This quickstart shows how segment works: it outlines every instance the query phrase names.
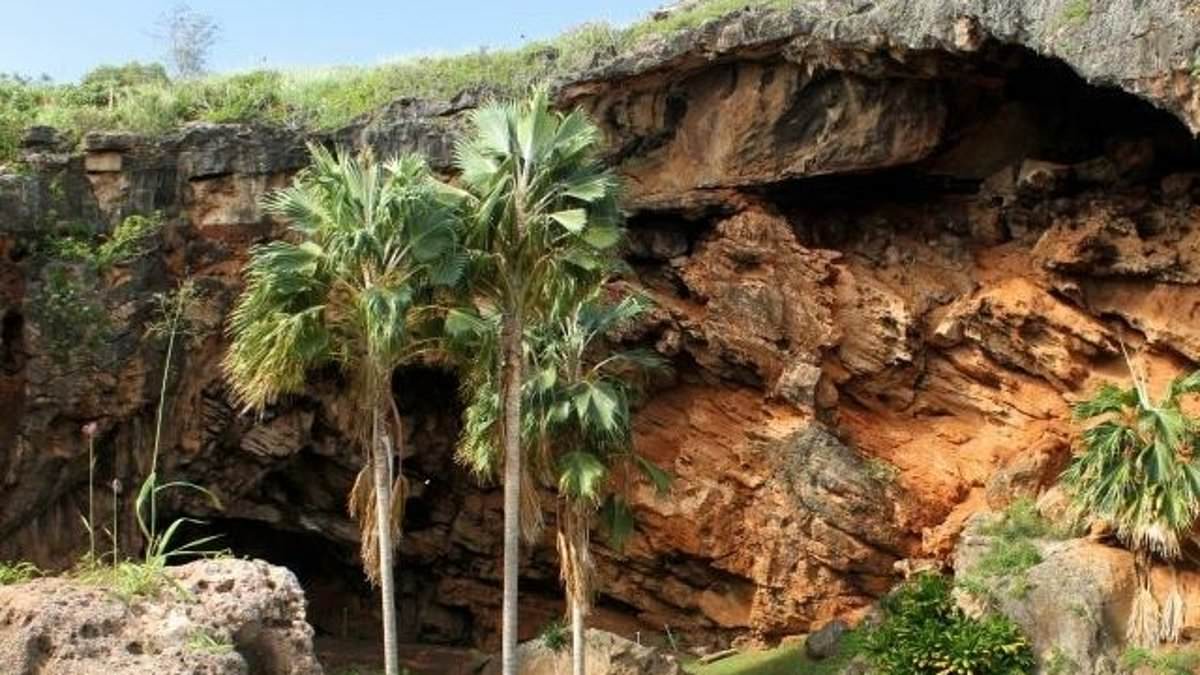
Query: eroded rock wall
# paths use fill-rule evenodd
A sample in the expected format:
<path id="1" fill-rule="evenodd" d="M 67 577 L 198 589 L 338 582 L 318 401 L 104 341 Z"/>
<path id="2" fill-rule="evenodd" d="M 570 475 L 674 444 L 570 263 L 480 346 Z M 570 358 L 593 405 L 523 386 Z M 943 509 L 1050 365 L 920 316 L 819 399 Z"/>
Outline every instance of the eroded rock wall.
<path id="1" fill-rule="evenodd" d="M 1164 377 L 1200 358 L 1200 336 L 1190 327 L 1199 302 L 1200 153 L 1189 131 L 1196 110 L 1190 83 L 1170 87 L 1196 34 L 1175 24 L 1188 4 L 1146 1 L 1150 31 L 1100 50 L 1072 40 L 1112 38 L 1127 29 L 1106 11 L 1057 25 L 1055 2 L 965 3 L 806 4 L 790 14 L 744 13 L 600 67 L 558 89 L 561 104 L 582 106 L 601 124 L 628 191 L 631 281 L 657 299 L 653 315 L 614 339 L 653 346 L 675 365 L 637 414 L 637 447 L 676 476 L 669 498 L 634 485 L 641 531 L 622 553 L 598 546 L 602 592 L 597 622 L 628 633 L 670 630 L 696 642 L 797 633 L 834 616 L 852 616 L 897 581 L 899 560 L 945 557 L 968 516 L 1050 482 L 1070 454 L 1069 404 L 1104 378 L 1125 378 L 1121 346 L 1143 355 L 1154 377 Z M 121 479 L 121 517 L 148 462 L 164 349 L 145 335 L 157 294 L 190 277 L 203 293 L 194 333 L 173 360 L 164 472 L 204 484 L 222 496 L 221 512 L 198 500 L 172 502 L 171 512 L 207 517 L 235 550 L 292 566 L 306 585 L 317 631 L 338 636 L 373 630 L 371 595 L 355 574 L 356 528 L 345 515 L 344 497 L 362 460 L 345 433 L 352 415 L 335 373 L 317 373 L 307 394 L 255 417 L 238 414 L 219 375 L 224 319 L 239 289 L 247 247 L 279 232 L 257 201 L 305 164 L 304 141 L 425 152 L 446 171 L 453 135 L 476 98 L 468 93 L 451 105 L 402 100 L 345 129 L 313 138 L 269 128 L 197 125 L 159 139 L 98 133 L 73 152 L 45 131 L 30 135 L 27 173 L 0 176 L 0 411 L 0 554 L 61 565 L 79 552 L 88 460 L 79 427 L 96 420 L 101 480 Z M 419 368 L 396 376 L 394 389 L 407 423 L 414 490 L 401 549 L 402 628 L 408 639 L 486 643 L 495 638 L 499 592 L 500 494 L 475 484 L 450 458 L 458 421 L 453 375 Z M 48 232 L 77 221 L 105 232 L 123 216 L 156 210 L 168 218 L 151 254 L 89 280 L 77 301 L 101 307 L 107 330 L 53 321 L 53 269 L 36 243 Z M 523 627 L 530 632 L 562 610 L 550 540 L 526 552 Z M 1125 90 L 1089 86 L 1072 68 L 1037 53 L 1063 57 L 1086 78 Z"/>

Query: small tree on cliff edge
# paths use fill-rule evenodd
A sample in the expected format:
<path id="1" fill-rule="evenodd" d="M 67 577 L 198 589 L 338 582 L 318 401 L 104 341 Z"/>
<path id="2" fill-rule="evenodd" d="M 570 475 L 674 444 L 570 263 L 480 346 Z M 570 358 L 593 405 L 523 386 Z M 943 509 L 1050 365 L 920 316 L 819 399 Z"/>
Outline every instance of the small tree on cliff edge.
<path id="1" fill-rule="evenodd" d="M 166 48 L 166 56 L 176 75 L 182 78 L 193 78 L 204 74 L 207 68 L 209 53 L 220 31 L 220 25 L 211 17 L 194 10 L 186 3 L 178 3 L 158 18 L 154 37 L 163 42 Z"/>
<path id="2" fill-rule="evenodd" d="M 1155 555 L 1172 562 L 1181 556 L 1181 539 L 1191 531 L 1200 513 L 1200 463 L 1196 460 L 1200 444 L 1197 422 L 1181 410 L 1181 397 L 1200 392 L 1200 371 L 1172 381 L 1160 402 L 1151 401 L 1144 376 L 1129 362 L 1134 386 L 1124 389 L 1106 383 L 1093 397 L 1078 404 L 1073 411 L 1077 420 L 1094 422 L 1082 432 L 1083 450 L 1066 470 L 1061 479 L 1071 497 L 1077 519 L 1085 523 L 1100 523 L 1113 529 L 1118 539 L 1134 553 L 1137 587 L 1128 628 L 1128 640 L 1146 648 L 1163 641 L 1177 641 L 1182 624 L 1184 607 L 1178 589 L 1174 589 L 1161 611 L 1150 590 L 1150 566 Z"/>
<path id="3" fill-rule="evenodd" d="M 517 675 L 517 640 L 519 536 L 535 538 L 540 522 L 528 506 L 522 520 L 522 393 L 531 353 L 526 338 L 526 326 L 547 323 L 546 317 L 560 315 L 559 308 L 576 304 L 594 287 L 615 259 L 615 246 L 622 236 L 616 198 L 616 180 L 599 157 L 601 133 L 579 110 L 565 115 L 551 110 L 546 90 L 540 89 L 521 103 L 487 105 L 471 113 L 468 135 L 455 147 L 467 207 L 463 237 L 472 258 L 468 270 L 473 309 L 494 311 L 499 315 L 497 371 L 477 380 L 499 382 L 498 406 L 502 441 L 504 497 L 504 530 L 502 622 L 502 674 Z"/>
<path id="4" fill-rule="evenodd" d="M 457 253 L 453 212 L 422 160 L 408 155 L 380 165 L 367 154 L 356 160 L 312 145 L 313 165 L 299 174 L 290 188 L 273 193 L 266 201 L 267 210 L 289 221 L 296 241 L 277 241 L 253 248 L 246 275 L 248 283 L 231 316 L 228 330 L 233 340 L 223 365 L 237 400 L 249 410 L 262 410 L 283 395 L 302 390 L 307 371 L 332 362 L 346 375 L 357 414 L 353 434 L 367 458 L 350 495 L 350 511 L 360 522 L 362 560 L 369 579 L 381 585 L 386 673 L 398 674 L 398 662 L 392 555 L 394 539 L 399 536 L 407 490 L 401 469 L 392 459 L 403 457 L 403 428 L 392 394 L 392 372 L 415 356 L 419 346 L 413 332 L 422 314 L 421 302 L 432 286 L 455 283 L 464 261 Z"/>

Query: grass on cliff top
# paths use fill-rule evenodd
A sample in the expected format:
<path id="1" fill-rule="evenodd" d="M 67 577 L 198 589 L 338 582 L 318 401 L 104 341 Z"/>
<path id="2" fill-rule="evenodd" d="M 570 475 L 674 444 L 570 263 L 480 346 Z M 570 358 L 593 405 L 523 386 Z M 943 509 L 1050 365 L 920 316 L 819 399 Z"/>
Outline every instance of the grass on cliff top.
<path id="1" fill-rule="evenodd" d="M 647 19 L 623 28 L 603 23 L 587 23 L 552 39 L 505 50 L 484 49 L 455 55 L 418 57 L 371 67 L 340 67 L 294 71 L 263 70 L 185 80 L 167 80 L 158 66 L 137 64 L 98 68 L 78 83 L 64 84 L 0 75 L 0 164 L 16 157 L 23 131 L 33 125 L 49 125 L 68 132 L 76 140 L 92 130 L 119 130 L 158 135 L 191 121 L 226 122 L 261 122 L 309 130 L 335 128 L 400 96 L 447 99 L 467 89 L 484 89 L 501 96 L 519 93 L 532 84 L 585 69 L 596 62 L 636 47 L 657 37 L 673 34 L 748 6 L 778 9 L 793 5 L 796 0 L 702 0 L 661 20 Z"/>

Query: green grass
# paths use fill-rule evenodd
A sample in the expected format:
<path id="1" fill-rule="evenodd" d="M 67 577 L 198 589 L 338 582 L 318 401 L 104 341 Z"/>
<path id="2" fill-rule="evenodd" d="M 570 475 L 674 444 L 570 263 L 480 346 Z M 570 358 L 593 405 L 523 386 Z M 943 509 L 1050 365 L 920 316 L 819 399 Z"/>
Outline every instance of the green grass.
<path id="1" fill-rule="evenodd" d="M 843 639 L 842 653 L 835 657 L 815 662 L 806 656 L 802 644 L 784 646 L 768 650 L 741 653 L 709 664 L 690 663 L 684 666 L 684 671 L 693 675 L 833 675 L 840 672 L 857 652 L 856 643 L 852 634 L 847 634 Z"/>
<path id="2" fill-rule="evenodd" d="M 197 630 L 188 637 L 186 644 L 188 649 L 193 652 L 211 655 L 220 655 L 227 654 L 233 651 L 234 647 L 233 643 L 226 638 L 216 636 L 203 630 Z"/>
<path id="3" fill-rule="evenodd" d="M 1164 649 L 1152 650 L 1130 646 L 1122 655 L 1120 661 L 1123 668 L 1130 672 L 1144 667 L 1148 668 L 1156 675 L 1188 675 L 1196 672 L 1200 665 L 1200 651 L 1193 649 L 1178 649 L 1170 650 Z"/>
<path id="4" fill-rule="evenodd" d="M 1020 540 L 1012 541 L 999 538 L 971 570 L 971 574 L 976 574 L 986 577 L 1009 577 L 1022 574 L 1041 562 L 1042 558 L 1037 548 L 1028 541 Z"/>
<path id="5" fill-rule="evenodd" d="M 0 164 L 16 157 L 23 130 L 34 124 L 55 126 L 76 139 L 91 130 L 123 130 L 158 135 L 191 121 L 226 122 L 261 122 L 303 129 L 335 128 L 400 96 L 446 99 L 468 89 L 480 89 L 500 96 L 518 93 L 532 84 L 576 72 L 656 38 L 685 30 L 749 5 L 777 9 L 792 5 L 797 0 L 708 0 L 688 10 L 677 12 L 660 21 L 645 20 L 623 28 L 601 23 L 584 24 L 557 37 L 506 50 L 481 49 L 457 55 L 416 57 L 373 67 L 342 67 L 284 72 L 267 70 L 211 76 L 192 80 L 168 81 L 159 70 L 138 64 L 99 67 L 75 85 L 0 76 Z"/>
<path id="6" fill-rule="evenodd" d="M 1041 516 L 1033 499 L 1026 497 L 1022 497 L 1012 502 L 998 519 L 980 529 L 983 535 L 1012 540 L 1039 538 L 1061 538 L 1061 534 L 1051 523 Z"/>
<path id="7" fill-rule="evenodd" d="M 170 590 L 178 599 L 189 599 L 190 595 L 168 574 L 164 559 L 156 559 L 149 561 L 124 561 L 115 566 L 105 565 L 97 565 L 81 568 L 76 571 L 76 576 L 81 582 L 103 588 L 119 599 L 127 603 L 139 598 L 157 598 Z"/>
<path id="8" fill-rule="evenodd" d="M 1032 539 L 1061 538 L 1062 531 L 1040 515 L 1032 499 L 1023 498 L 1015 501 L 994 521 L 981 528 L 981 533 L 992 538 L 989 548 L 977 562 L 960 577 L 957 585 L 980 597 L 989 597 L 996 588 L 997 583 L 1004 584 L 1012 597 L 1024 598 L 1031 588 L 1027 572 L 1042 561 L 1042 556 Z"/>
<path id="9" fill-rule="evenodd" d="M 1092 11 L 1091 0 L 1069 0 L 1062 10 L 1062 22 L 1069 24 L 1079 24 L 1085 22 L 1090 18 Z"/>

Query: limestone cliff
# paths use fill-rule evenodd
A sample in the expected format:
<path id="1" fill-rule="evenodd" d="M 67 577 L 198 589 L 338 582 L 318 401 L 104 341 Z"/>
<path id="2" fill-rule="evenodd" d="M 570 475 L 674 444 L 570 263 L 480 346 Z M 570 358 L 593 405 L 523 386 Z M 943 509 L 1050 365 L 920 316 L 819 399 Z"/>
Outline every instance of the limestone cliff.
<path id="1" fill-rule="evenodd" d="M 670 630 L 696 641 L 796 633 L 833 616 L 854 614 L 895 583 L 897 560 L 945 557 L 968 516 L 1051 481 L 1070 453 L 1069 403 L 1105 378 L 1124 376 L 1120 343 L 1144 353 L 1156 375 L 1199 361 L 1200 220 L 1200 90 L 1192 66 L 1200 45 L 1200 10 L 1189 0 L 1118 3 L 1045 0 L 929 2 L 804 2 L 791 12 L 745 11 L 604 63 L 556 87 L 560 104 L 587 109 L 607 133 L 612 160 L 626 179 L 634 281 L 658 300 L 653 316 L 618 339 L 652 345 L 676 365 L 636 417 L 638 448 L 676 475 L 669 499 L 637 489 L 641 531 L 624 553 L 600 548 L 600 624 L 630 632 Z M 88 464 L 79 426 L 99 422 L 100 476 L 133 485 L 145 471 L 163 350 L 143 337 L 155 294 L 190 276 L 204 293 L 199 333 L 174 363 L 166 472 L 216 489 L 226 509 L 179 501 L 172 510 L 207 518 L 235 550 L 292 566 L 306 586 L 317 631 L 338 634 L 371 629 L 372 604 L 355 571 L 356 531 L 342 504 L 360 459 L 344 433 L 351 415 L 334 374 L 314 378 L 310 393 L 257 418 L 237 414 L 219 374 L 223 319 L 236 295 L 247 248 L 278 231 L 257 200 L 304 165 L 306 136 L 267 127 L 194 125 L 158 139 L 99 132 L 73 150 L 44 128 L 27 137 L 28 172 L 0 175 L 0 557 L 23 556 L 51 566 L 77 554 Z M 394 388 L 410 429 L 408 468 L 415 478 L 401 554 L 403 631 L 427 641 L 487 642 L 495 636 L 499 578 L 500 494 L 475 485 L 450 458 L 457 422 L 454 379 L 447 372 L 399 372 Z M 62 223 L 85 223 L 103 232 L 126 215 L 159 210 L 169 219 L 151 254 L 88 281 L 76 303 L 101 309 L 94 317 L 58 325 L 46 307 L 56 291 L 52 272 L 33 242 Z M 466 92 L 451 103 L 403 99 L 317 141 L 391 152 L 416 149 L 445 172 L 454 133 L 482 93 Z M 552 545 L 529 550 L 523 589 L 528 632 L 561 610 Z"/>

